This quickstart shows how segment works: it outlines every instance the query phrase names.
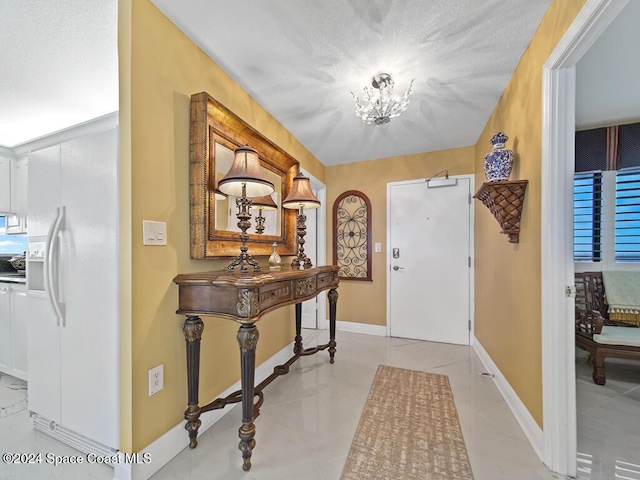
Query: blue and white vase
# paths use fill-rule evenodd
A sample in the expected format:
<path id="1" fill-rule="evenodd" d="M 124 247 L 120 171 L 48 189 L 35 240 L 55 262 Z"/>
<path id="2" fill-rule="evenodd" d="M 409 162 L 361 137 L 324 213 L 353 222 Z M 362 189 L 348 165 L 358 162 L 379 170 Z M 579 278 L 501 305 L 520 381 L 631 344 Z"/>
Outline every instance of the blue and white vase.
<path id="1" fill-rule="evenodd" d="M 509 180 L 513 165 L 514 153 L 513 151 L 505 148 L 505 144 L 508 138 L 504 133 L 498 132 L 492 137 L 491 142 L 493 146 L 492 151 L 485 155 L 484 162 L 484 169 L 486 178 L 489 182 Z"/>

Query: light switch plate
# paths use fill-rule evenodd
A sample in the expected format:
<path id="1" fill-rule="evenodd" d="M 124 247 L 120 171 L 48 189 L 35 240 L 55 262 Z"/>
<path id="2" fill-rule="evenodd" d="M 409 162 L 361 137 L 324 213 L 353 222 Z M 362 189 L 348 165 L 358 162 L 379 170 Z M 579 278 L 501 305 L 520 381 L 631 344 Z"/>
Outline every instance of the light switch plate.
<path id="1" fill-rule="evenodd" d="M 167 245 L 167 227 L 166 222 L 162 222 L 143 220 L 143 245 Z"/>
<path id="2" fill-rule="evenodd" d="M 374 246 L 374 251 L 377 253 L 381 252 L 381 244 L 380 242 L 376 242 Z"/>

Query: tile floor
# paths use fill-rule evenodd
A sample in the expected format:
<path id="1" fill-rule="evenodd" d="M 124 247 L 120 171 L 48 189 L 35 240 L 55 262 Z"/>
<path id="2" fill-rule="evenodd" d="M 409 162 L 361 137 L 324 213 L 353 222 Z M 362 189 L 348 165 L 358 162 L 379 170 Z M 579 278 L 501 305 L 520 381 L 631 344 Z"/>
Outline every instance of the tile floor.
<path id="1" fill-rule="evenodd" d="M 252 480 L 257 479 L 338 479 L 378 363 L 449 375 L 475 480 L 518 480 L 559 479 L 539 461 L 491 380 L 479 375 L 484 369 L 472 349 L 466 347 L 338 332 L 338 351 L 335 365 L 328 364 L 326 352 L 300 359 L 289 374 L 274 381 L 266 390 L 262 414 L 257 420 L 256 446 L 251 472 L 242 472 L 237 433 L 241 415 L 238 405 L 199 438 L 199 447 L 193 450 L 186 449 L 153 476 L 151 480 L 190 479 Z M 631 467 L 640 450 L 640 380 L 637 369 L 624 367 L 608 369 L 609 381 L 604 389 L 589 383 L 589 371 L 578 365 L 579 449 L 582 453 L 580 478 L 592 480 L 636 479 Z M 77 454 L 74 450 L 31 428 L 27 409 L 0 417 L 0 452 L 52 452 L 59 456 Z M 109 466 L 83 464 L 54 467 L 46 464 L 26 466 L 0 464 L 0 479 L 110 479 L 114 472 Z M 305 332 L 305 346 L 312 346 L 317 332 Z M 3 392 L 0 388 L 0 407 L 4 408 Z M 319 333 L 321 341 L 325 342 L 325 331 Z M 587 472 L 587 459 L 591 462 L 591 472 Z"/>
<path id="2" fill-rule="evenodd" d="M 596 385 L 592 379 L 592 367 L 586 363 L 586 354 L 578 349 L 576 363 L 577 389 L 578 461 L 578 479 L 593 480 L 607 479 L 640 480 L 640 369 L 637 362 L 626 362 L 622 360 L 607 360 L 606 367 L 607 382 L 605 386 Z"/>

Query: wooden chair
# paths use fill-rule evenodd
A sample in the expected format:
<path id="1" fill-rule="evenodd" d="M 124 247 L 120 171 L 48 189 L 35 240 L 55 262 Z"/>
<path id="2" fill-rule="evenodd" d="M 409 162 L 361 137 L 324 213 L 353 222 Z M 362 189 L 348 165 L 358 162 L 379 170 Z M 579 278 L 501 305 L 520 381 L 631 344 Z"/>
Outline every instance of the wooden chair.
<path id="1" fill-rule="evenodd" d="M 605 365 L 605 358 L 620 358 L 640 361 L 640 329 L 628 325 L 622 326 L 606 325 L 603 316 L 596 310 L 589 312 L 579 312 L 576 306 L 576 321 L 575 336 L 576 346 L 585 350 L 592 355 L 593 371 L 592 378 L 596 384 L 602 385 L 606 384 Z"/>

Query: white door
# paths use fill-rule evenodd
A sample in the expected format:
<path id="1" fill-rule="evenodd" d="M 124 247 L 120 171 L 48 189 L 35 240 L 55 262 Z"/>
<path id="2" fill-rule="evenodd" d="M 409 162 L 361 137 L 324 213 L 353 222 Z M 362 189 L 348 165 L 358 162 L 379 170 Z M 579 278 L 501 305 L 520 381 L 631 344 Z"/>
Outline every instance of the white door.
<path id="1" fill-rule="evenodd" d="M 306 254 L 311 260 L 314 267 L 318 266 L 317 243 L 317 209 L 305 210 L 306 218 L 306 232 L 304 248 Z M 314 329 L 318 328 L 317 319 L 318 307 L 318 296 L 314 298 L 306 301 L 302 303 L 302 324 L 303 328 L 307 328 Z M 314 188 L 314 194 L 317 194 Z"/>
<path id="2" fill-rule="evenodd" d="M 391 336 L 467 345 L 470 341 L 471 249 L 471 178 L 467 176 L 427 181 L 421 180 L 388 184 L 389 236 L 389 323 Z"/>

